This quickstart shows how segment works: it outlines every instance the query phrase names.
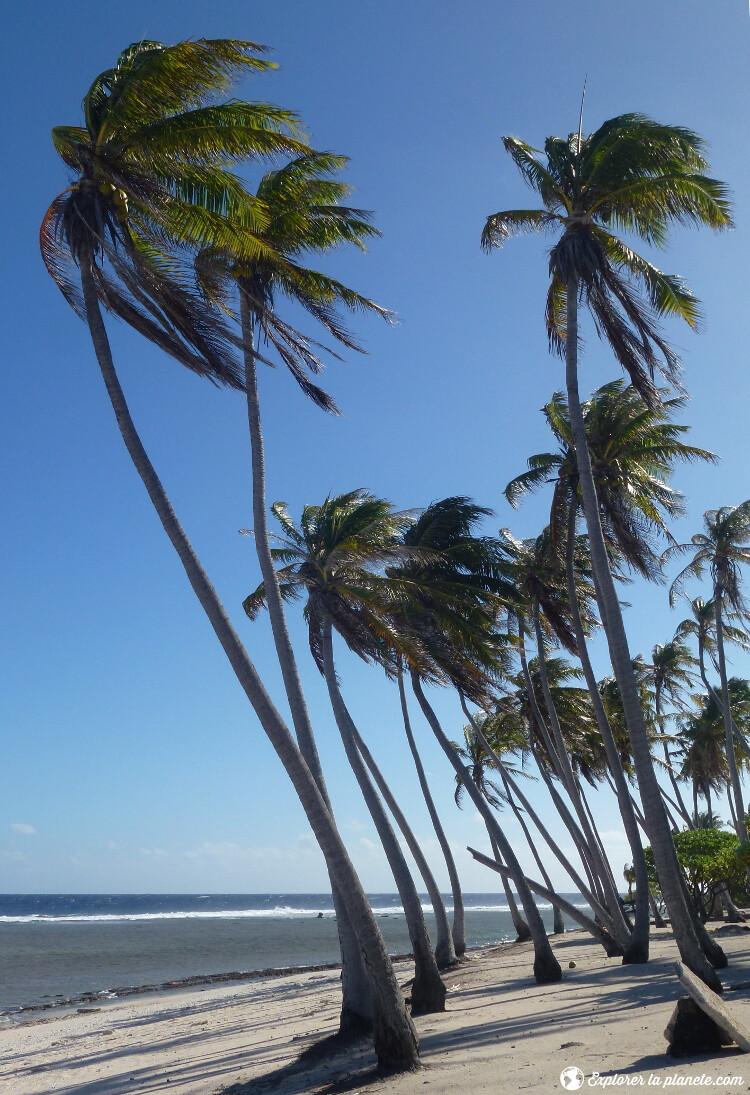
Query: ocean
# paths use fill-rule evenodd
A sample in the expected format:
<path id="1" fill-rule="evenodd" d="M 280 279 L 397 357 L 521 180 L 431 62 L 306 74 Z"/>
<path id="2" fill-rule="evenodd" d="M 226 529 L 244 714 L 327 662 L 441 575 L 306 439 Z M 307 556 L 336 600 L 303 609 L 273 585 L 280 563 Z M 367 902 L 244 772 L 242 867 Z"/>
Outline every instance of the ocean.
<path id="1" fill-rule="evenodd" d="M 331 895 L 311 894 L 190 895 L 142 894 L 110 895 L 0 895 L 0 1022 L 8 1023 L 32 1010 L 117 998 L 130 993 L 163 990 L 166 982 L 183 981 L 200 984 L 231 975 L 334 963 L 340 958 Z M 467 945 L 471 947 L 511 940 L 516 937 L 504 895 L 495 893 L 464 894 Z M 370 899 L 390 953 L 403 955 L 411 949 L 398 895 L 370 894 Z M 428 929 L 434 939 L 434 920 L 426 894 L 423 899 Z M 541 903 L 539 908 L 550 932 L 552 925 L 552 907 Z M 565 895 L 582 909 L 587 907 L 579 894 Z M 452 898 L 445 896 L 450 915 Z"/>

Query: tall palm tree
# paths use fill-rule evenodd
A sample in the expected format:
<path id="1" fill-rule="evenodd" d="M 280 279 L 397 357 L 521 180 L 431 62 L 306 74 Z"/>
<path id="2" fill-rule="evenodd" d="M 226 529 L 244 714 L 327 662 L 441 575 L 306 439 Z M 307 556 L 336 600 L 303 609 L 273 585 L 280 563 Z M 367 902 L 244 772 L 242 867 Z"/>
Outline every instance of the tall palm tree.
<path id="1" fill-rule="evenodd" d="M 352 188 L 332 176 L 346 165 L 346 157 L 309 150 L 263 176 L 253 197 L 266 216 L 263 230 L 264 250 L 253 256 L 224 247 L 206 247 L 195 264 L 204 292 L 230 311 L 238 294 L 252 468 L 253 538 L 267 597 L 272 632 L 297 738 L 302 752 L 323 793 L 328 797 L 314 735 L 285 618 L 270 551 L 267 517 L 265 458 L 257 372 L 258 361 L 273 364 L 266 355 L 270 347 L 287 367 L 304 394 L 321 408 L 337 414 L 333 400 L 309 378 L 323 368 L 319 344 L 290 325 L 279 312 L 280 299 L 304 309 L 340 344 L 353 349 L 361 349 L 337 316 L 337 305 L 389 315 L 383 308 L 333 279 L 302 264 L 307 253 L 329 251 L 346 242 L 365 249 L 365 240 L 380 234 L 369 222 L 369 214 L 340 204 Z M 346 1010 L 361 1009 L 360 991 L 365 971 L 358 967 L 343 899 L 332 887 L 342 951 Z"/>
<path id="2" fill-rule="evenodd" d="M 470 725 L 464 728 L 465 745 L 456 748 L 462 760 L 468 764 L 474 784 L 490 805 L 497 810 L 502 804 L 502 794 L 496 784 L 489 779 L 486 770 L 486 752 L 472 730 Z M 528 941 L 531 937 L 530 929 L 521 914 L 509 883 L 505 876 L 500 876 L 512 921 L 517 935 L 517 942 Z M 499 848 L 491 830 L 487 827 L 488 835 L 493 854 L 497 861 L 502 860 Z M 457 779 L 454 797 L 457 806 L 461 807 L 464 788 L 462 782 Z"/>
<path id="3" fill-rule="evenodd" d="M 646 406 L 633 386 L 619 379 L 597 389 L 581 406 L 603 532 L 612 558 L 645 577 L 654 578 L 660 574 L 660 560 L 656 550 L 656 537 L 661 534 L 672 540 L 666 520 L 684 514 L 684 497 L 668 485 L 674 463 L 716 459 L 710 452 L 685 444 L 686 427 L 670 421 L 670 415 L 684 405 L 684 399 L 669 399 L 654 407 Z M 586 631 L 578 606 L 576 573 L 577 523 L 581 505 L 578 470 L 567 401 L 563 393 L 556 393 L 543 410 L 559 448 L 556 453 L 540 453 L 528 459 L 529 469 L 510 482 L 504 493 L 513 506 L 517 506 L 525 494 L 552 480 L 554 485 L 550 519 L 553 543 L 564 555 L 572 627 L 600 733 L 605 746 L 623 823 L 630 845 L 636 879 L 635 923 L 627 953 L 628 961 L 644 961 L 648 955 L 649 916 L 648 871 L 629 787 L 618 759 L 618 747 L 607 718 L 588 651 Z"/>
<path id="4" fill-rule="evenodd" d="M 305 506 L 297 527 L 282 502 L 271 507 L 284 532 L 271 556 L 282 565 L 277 573 L 280 594 L 288 600 L 305 596 L 304 610 L 311 653 L 326 682 L 337 726 L 349 761 L 385 851 L 403 905 L 415 960 L 415 978 L 412 993 L 412 1010 L 415 1014 L 444 1010 L 445 990 L 427 932 L 421 904 L 408 864 L 368 775 L 360 736 L 342 696 L 335 668 L 332 637 L 334 628 L 354 652 L 367 661 L 377 660 L 387 638 L 393 638 L 393 628 L 382 614 L 377 594 L 381 585 L 376 572 L 388 561 L 397 561 L 402 551 L 397 535 L 400 528 L 411 516 L 395 513 L 391 505 L 361 489 L 326 499 L 321 506 Z M 446 948 L 445 963 L 455 962 L 445 908 L 425 862 L 421 862 L 429 877 L 424 880 L 435 902 L 436 920 L 441 928 L 441 945 Z M 243 601 L 246 613 L 253 619 L 268 600 L 264 582 Z M 418 842 L 409 834 L 409 841 L 413 848 Z"/>
<path id="5" fill-rule="evenodd" d="M 560 720 L 551 691 L 545 646 L 548 637 L 575 651 L 576 645 L 570 622 L 570 611 L 565 575 L 553 550 L 551 533 L 548 527 L 539 537 L 518 542 L 506 528 L 500 531 L 500 544 L 521 600 L 517 609 L 519 655 L 532 709 L 530 724 L 533 740 L 538 735 L 555 772 L 566 791 L 577 817 L 577 824 L 564 805 L 551 781 L 547 785 L 576 844 L 590 880 L 591 887 L 608 911 L 608 924 L 614 935 L 624 944 L 628 942 L 631 934 L 624 917 L 612 872 L 593 830 L 584 802 L 580 785 L 573 770 L 568 744 L 564 740 Z M 527 616 L 530 620 L 536 639 L 537 664 L 542 695 L 542 709 L 537 705 L 526 659 L 524 637 Z M 584 611 L 587 592 L 580 582 L 577 601 Z"/>
<path id="6" fill-rule="evenodd" d="M 713 815 L 711 792 L 721 793 L 729 780 L 729 771 L 726 752 L 723 712 L 712 696 L 705 696 L 697 713 L 684 719 L 680 726 L 682 765 L 679 773 L 680 779 L 692 783 L 694 804 L 694 827 L 700 827 L 697 806 L 698 796 L 705 797 L 710 827 Z"/>
<path id="7" fill-rule="evenodd" d="M 484 595 L 484 583 L 480 580 L 478 589 L 472 589 L 477 573 L 483 574 L 488 565 L 488 542 L 473 535 L 476 524 L 492 513 L 462 495 L 434 501 L 402 533 L 403 544 L 408 553 L 396 573 L 390 570 L 390 577 L 406 595 L 407 602 L 437 596 L 443 609 L 457 607 L 458 613 L 453 612 L 453 624 L 459 626 L 463 609 L 468 602 L 474 603 Z M 453 899 L 453 937 L 456 954 L 460 956 L 466 951 L 463 897 L 455 861 L 424 772 L 424 768 L 411 726 L 404 686 L 404 656 L 396 661 L 396 673 L 406 734 L 427 808 L 446 863 Z M 468 651 L 475 645 L 470 629 L 464 627 L 463 642 Z M 408 619 L 401 623 L 408 632 Z"/>
<path id="8" fill-rule="evenodd" d="M 502 594 L 508 600 L 516 596 L 500 565 L 495 541 L 473 534 L 479 519 L 484 513 L 467 499 L 457 498 L 434 504 L 443 510 L 437 525 L 443 527 L 444 549 L 429 553 L 429 545 L 422 545 L 420 552 L 396 566 L 386 567 L 393 605 L 391 615 L 400 636 L 416 650 L 418 656 L 408 659 L 413 692 L 425 717 L 445 755 L 489 829 L 510 872 L 534 943 L 534 975 L 539 984 L 560 980 L 561 968 L 553 953 L 530 888 L 511 845 L 440 722 L 423 689 L 423 680 L 451 685 L 469 699 L 484 697 L 489 683 L 502 665 L 503 649 L 494 628 Z"/>
<path id="9" fill-rule="evenodd" d="M 690 545 L 677 545 L 671 552 L 693 551 L 693 558 L 673 582 L 670 592 L 672 603 L 690 577 L 701 577 L 708 569 L 713 583 L 714 633 L 721 686 L 721 700 L 725 729 L 727 762 L 729 767 L 737 835 L 740 840 L 745 840 L 743 795 L 735 753 L 734 738 L 724 642 L 725 630 L 724 612 L 734 612 L 745 619 L 749 610 L 741 586 L 740 567 L 750 562 L 750 499 L 736 507 L 728 506 L 706 512 L 704 516 L 704 532 L 693 536 Z"/>
<path id="10" fill-rule="evenodd" d="M 345 896 L 347 911 L 370 973 L 375 1047 L 382 1065 L 412 1069 L 418 1057 L 418 1042 L 376 922 L 324 798 L 240 642 L 175 513 L 138 436 L 117 377 L 100 305 L 124 320 L 187 367 L 216 382 L 242 389 L 243 380 L 231 355 L 231 337 L 192 286 L 192 255 L 202 245 L 231 246 L 248 258 L 266 249 L 259 233 L 266 218 L 225 164 L 245 158 L 306 149 L 287 132 L 296 120 L 289 113 L 265 104 L 212 102 L 244 71 L 268 69 L 261 47 L 249 42 L 202 39 L 169 47 L 143 40 L 122 53 L 113 68 L 97 76 L 83 101 L 85 127 L 63 126 L 53 130 L 53 141 L 66 165 L 77 174 L 74 183 L 54 200 L 41 225 L 41 247 L 46 266 L 71 306 L 88 323 L 96 355 L 124 442 L 191 583 L 261 723 L 295 786 L 337 886 Z"/>
<path id="11" fill-rule="evenodd" d="M 677 710 L 684 713 L 686 709 L 686 704 L 683 694 L 685 689 L 691 687 L 695 680 L 694 667 L 698 666 L 685 643 L 677 637 L 665 644 L 658 644 L 654 647 L 652 655 L 652 667 L 655 716 L 662 736 L 662 745 L 668 773 L 675 795 L 676 801 L 682 818 L 691 829 L 693 823 L 682 799 L 670 756 L 668 739 L 665 733 L 665 714 L 663 708 L 664 697 L 668 698 Z"/>
<path id="12" fill-rule="evenodd" d="M 663 892 L 683 961 L 708 984 L 718 989 L 721 983 L 707 960 L 686 899 L 668 821 L 651 758 L 618 596 L 610 569 L 588 451 L 578 383 L 578 304 L 581 299 L 589 306 L 597 328 L 647 404 L 658 403 L 658 391 L 652 379 L 656 367 L 673 377 L 678 367 L 677 356 L 662 336 L 652 313 L 679 316 L 695 327 L 699 304 L 680 279 L 663 273 L 618 238 L 611 229 L 624 228 L 650 243 L 664 246 L 671 221 L 725 228 L 732 224 L 725 186 L 708 176 L 702 140 L 689 129 L 662 125 L 640 114 L 626 114 L 609 120 L 585 138 L 581 129 L 566 139 L 550 137 L 543 154 L 513 137 L 503 143 L 529 185 L 539 192 L 544 208 L 507 210 L 488 217 L 482 241 L 488 251 L 519 231 L 562 231 L 550 254 L 550 284 L 547 300 L 547 328 L 552 348 L 565 356 L 567 396 L 584 513 L 589 536 L 593 573 L 613 667 L 621 690 L 646 821 Z M 638 285 L 646 290 L 648 305 L 638 294 Z"/>
<path id="13" fill-rule="evenodd" d="M 700 597 L 688 599 L 691 615 L 680 623 L 676 630 L 675 637 L 680 639 L 689 636 L 695 638 L 697 643 L 698 665 L 701 680 L 708 693 L 714 696 L 717 704 L 721 708 L 721 701 L 713 686 L 708 679 L 706 669 L 706 654 L 708 654 L 712 664 L 716 669 L 716 645 L 714 637 L 715 625 L 715 608 L 713 598 L 706 601 Z M 750 638 L 744 628 L 735 626 L 736 621 L 744 619 L 742 615 L 726 609 L 722 612 L 724 638 L 744 650 L 750 649 Z M 750 746 L 742 731 L 733 719 L 732 724 L 736 738 L 746 754 L 750 755 Z"/>

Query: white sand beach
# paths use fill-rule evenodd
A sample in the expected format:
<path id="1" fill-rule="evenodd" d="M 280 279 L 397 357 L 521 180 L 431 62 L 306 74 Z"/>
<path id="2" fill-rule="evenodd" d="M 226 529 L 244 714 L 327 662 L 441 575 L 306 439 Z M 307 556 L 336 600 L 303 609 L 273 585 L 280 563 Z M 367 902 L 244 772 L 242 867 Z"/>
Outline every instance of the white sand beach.
<path id="1" fill-rule="evenodd" d="M 4 1095 L 215 1095 L 228 1089 L 227 1095 L 357 1092 L 371 1088 L 380 1095 L 415 1095 L 427 1086 L 432 1095 L 462 1092 L 562 1092 L 561 1070 L 576 1065 L 585 1075 L 583 1089 L 627 1086 L 649 1091 L 687 1086 L 719 1093 L 750 1090 L 750 1057 L 732 1046 L 716 1055 L 677 1061 L 667 1056 L 663 1032 L 682 990 L 671 968 L 678 952 L 668 930 L 655 931 L 649 965 L 624 967 L 581 932 L 570 933 L 552 944 L 565 971 L 562 984 L 538 987 L 530 975 L 531 945 L 510 945 L 473 951 L 470 960 L 446 976 L 449 991 L 446 1013 L 417 1019 L 424 1067 L 416 1073 L 392 1077 L 377 1077 L 372 1050 L 364 1047 L 295 1065 L 299 1053 L 336 1030 L 340 993 L 337 972 L 313 972 L 253 982 L 139 997 L 61 1016 L 35 1018 L 0 1032 L 0 1092 Z M 726 1005 L 750 1027 L 750 932 L 719 935 L 732 964 L 722 974 Z M 410 978 L 411 967 L 404 961 L 397 966 L 402 984 Z"/>

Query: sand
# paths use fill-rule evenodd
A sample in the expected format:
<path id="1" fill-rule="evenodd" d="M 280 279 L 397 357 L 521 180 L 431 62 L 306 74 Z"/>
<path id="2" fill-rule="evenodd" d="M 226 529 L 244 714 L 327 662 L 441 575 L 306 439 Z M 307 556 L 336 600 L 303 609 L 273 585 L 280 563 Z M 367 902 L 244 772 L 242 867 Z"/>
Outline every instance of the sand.
<path id="1" fill-rule="evenodd" d="M 373 1091 L 377 1095 L 430 1095 L 483 1092 L 502 1093 L 563 1091 L 561 1071 L 575 1065 L 586 1075 L 581 1090 L 618 1089 L 651 1091 L 688 1087 L 718 1094 L 750 1090 L 750 1057 L 731 1047 L 715 1055 L 677 1061 L 667 1057 L 663 1031 L 682 990 L 671 967 L 678 954 L 668 930 L 655 931 L 649 965 L 624 967 L 583 934 L 575 932 L 553 943 L 565 975 L 561 984 L 537 987 L 530 975 L 530 944 L 483 949 L 445 978 L 450 989 L 446 1013 L 417 1019 L 424 1067 L 415 1073 L 385 1078 L 375 1076 L 372 1049 L 366 1046 L 295 1067 L 299 1053 L 336 1029 L 340 994 L 336 972 L 303 973 L 271 980 L 180 991 L 103 1005 L 100 1010 L 39 1018 L 0 1031 L 0 1093 L 6 1095 L 128 1095 L 132 1092 L 165 1095 L 243 1095 Z M 728 990 L 723 998 L 739 1019 L 750 1025 L 750 933 L 719 935 L 732 964 L 721 975 Z M 402 961 L 396 968 L 402 983 L 410 978 L 410 966 Z"/>

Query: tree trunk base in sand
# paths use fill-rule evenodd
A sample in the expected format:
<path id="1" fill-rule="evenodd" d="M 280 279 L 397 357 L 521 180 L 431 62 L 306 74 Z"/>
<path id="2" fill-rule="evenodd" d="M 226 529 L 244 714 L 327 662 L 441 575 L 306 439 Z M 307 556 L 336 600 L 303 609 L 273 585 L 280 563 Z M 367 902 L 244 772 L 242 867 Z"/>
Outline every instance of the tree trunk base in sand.
<path id="1" fill-rule="evenodd" d="M 673 1057 L 690 1057 L 705 1053 L 712 1053 L 731 1043 L 732 1039 L 722 1032 L 716 1022 L 707 1015 L 691 997 L 686 996 L 679 999 L 664 1033 L 668 1043 L 667 1053 Z"/>

